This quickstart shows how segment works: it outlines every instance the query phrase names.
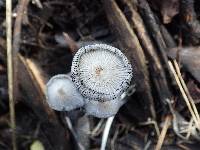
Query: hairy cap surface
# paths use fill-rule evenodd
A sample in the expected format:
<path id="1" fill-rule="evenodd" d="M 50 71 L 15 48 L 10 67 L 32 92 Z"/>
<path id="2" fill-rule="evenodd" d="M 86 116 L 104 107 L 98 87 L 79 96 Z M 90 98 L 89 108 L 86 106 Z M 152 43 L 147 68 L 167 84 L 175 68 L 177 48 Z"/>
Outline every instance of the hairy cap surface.
<path id="1" fill-rule="evenodd" d="M 131 65 L 125 55 L 118 49 L 108 45 L 104 44 L 95 44 L 93 45 L 89 45 L 82 48 L 78 50 L 73 59 L 71 70 L 72 76 L 72 80 L 77 88 L 80 92 L 85 98 L 100 101 L 106 101 L 113 100 L 120 96 L 129 86 L 132 76 L 132 69 Z"/>

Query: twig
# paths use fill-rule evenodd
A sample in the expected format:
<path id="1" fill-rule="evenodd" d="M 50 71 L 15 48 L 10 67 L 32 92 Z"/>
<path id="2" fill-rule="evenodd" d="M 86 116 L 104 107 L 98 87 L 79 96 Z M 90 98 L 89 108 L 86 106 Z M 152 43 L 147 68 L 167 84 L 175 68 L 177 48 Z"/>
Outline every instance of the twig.
<path id="1" fill-rule="evenodd" d="M 189 139 L 190 136 L 192 131 L 191 131 L 193 127 L 193 119 L 191 117 L 191 119 L 188 126 L 188 131 L 186 137 L 186 139 Z"/>
<path id="2" fill-rule="evenodd" d="M 46 76 L 40 69 L 33 60 L 27 58 L 27 59 L 24 60 L 26 61 L 28 68 L 29 66 L 30 71 L 34 77 L 36 79 L 34 79 L 38 85 L 38 89 L 40 90 L 44 97 L 44 94 L 46 87 L 45 83 L 47 82 Z"/>
<path id="3" fill-rule="evenodd" d="M 152 143 L 152 141 L 150 139 L 145 145 L 143 150 L 147 150 L 151 148 L 150 147 Z"/>
<path id="4" fill-rule="evenodd" d="M 177 136 L 184 140 L 188 140 L 189 138 L 189 137 L 182 135 L 180 129 L 181 131 L 184 126 L 184 129 L 188 127 L 186 126 L 190 126 L 188 125 L 189 123 L 176 111 L 175 111 L 172 105 L 172 102 L 168 100 L 169 101 L 167 101 L 172 115 L 173 117 L 172 122 L 172 126 L 174 131 Z M 191 120 L 193 120 L 192 118 Z M 192 122 L 193 124 L 193 121 Z M 188 132 L 189 134 L 189 131 Z"/>
<path id="5" fill-rule="evenodd" d="M 80 150 L 85 150 L 84 146 L 79 142 L 77 135 L 72 125 L 70 118 L 67 116 L 65 116 L 66 124 L 67 122 L 68 127 L 70 130 L 75 140 L 76 141 L 78 146 Z"/>
<path id="6" fill-rule="evenodd" d="M 183 88 L 176 72 L 171 62 L 169 60 L 168 62 L 171 70 L 174 75 L 176 81 L 179 87 L 181 93 L 183 97 L 183 99 L 184 99 L 191 114 L 193 119 L 194 119 L 194 123 L 195 122 L 198 129 L 200 129 L 200 127 L 197 119 L 195 114 L 194 113 L 193 109 L 192 108 L 185 92 Z"/>
<path id="7" fill-rule="evenodd" d="M 10 118 L 12 133 L 12 142 L 13 150 L 17 150 L 16 139 L 16 135 L 15 131 L 16 127 L 15 118 L 15 112 L 14 95 L 13 77 L 13 60 L 12 43 L 12 0 L 6 0 L 6 24 L 7 44 L 7 59 L 8 77 L 8 86 L 9 100 Z"/>
<path id="8" fill-rule="evenodd" d="M 114 135 L 111 141 L 111 150 L 115 150 L 115 143 L 117 139 L 119 132 L 119 125 L 115 131 Z"/>
<path id="9" fill-rule="evenodd" d="M 138 7 L 142 17 L 143 17 L 144 22 L 148 28 L 150 33 L 151 33 L 153 40 L 154 38 L 155 44 L 156 44 L 158 48 L 158 52 L 160 53 L 161 59 L 159 60 L 162 60 L 167 70 L 167 72 L 170 76 L 171 79 L 174 80 L 173 76 L 170 71 L 169 65 L 168 64 L 168 60 L 166 52 L 166 44 L 160 30 L 158 22 L 147 1 L 148 0 L 138 0 L 139 7 Z"/>
<path id="10" fill-rule="evenodd" d="M 167 48 L 173 48 L 177 46 L 174 40 L 171 35 L 168 31 L 164 25 L 160 25 L 160 30 L 162 34 L 162 38 L 163 37 L 166 44 Z"/>
<path id="11" fill-rule="evenodd" d="M 152 124 L 154 126 L 156 133 L 159 138 L 160 134 L 160 130 L 159 130 L 157 122 L 151 119 L 152 118 L 147 118 L 149 119 L 145 122 L 140 123 L 140 125 L 151 125 Z"/>
<path id="12" fill-rule="evenodd" d="M 168 129 L 169 128 L 172 117 L 168 115 L 165 119 L 164 125 L 160 135 L 158 139 L 157 146 L 156 144 L 155 150 L 160 150 L 161 148 L 165 137 Z"/>
<path id="13" fill-rule="evenodd" d="M 166 45 L 160 31 L 159 26 L 156 21 L 155 16 L 152 11 L 147 1 L 145 0 L 140 0 L 138 1 L 139 5 L 139 8 L 140 12 L 144 19 L 144 21 L 147 25 L 151 31 L 152 35 L 153 35 L 153 39 L 154 39 L 159 49 L 158 50 L 160 51 L 161 55 L 164 60 L 164 61 L 168 67 L 167 60 L 168 60 L 167 57 L 166 52 L 165 54 L 166 49 Z"/>
<path id="14" fill-rule="evenodd" d="M 106 122 L 105 128 L 103 134 L 101 146 L 100 150 L 105 150 L 106 149 L 106 145 L 108 138 L 111 126 L 115 116 L 111 116 L 113 117 L 109 117 Z"/>
<path id="15" fill-rule="evenodd" d="M 132 26 L 132 27 L 136 32 L 141 44 L 143 47 L 145 54 L 149 60 L 149 64 L 150 66 L 149 68 L 151 73 L 153 77 L 153 81 L 157 90 L 157 92 L 161 100 L 161 104 L 163 104 L 163 109 L 167 108 L 166 107 L 164 104 L 166 103 L 166 99 L 170 99 L 172 96 L 167 83 L 167 79 L 165 74 L 165 70 L 163 68 L 160 59 L 159 61 L 159 57 L 156 51 L 155 45 L 153 43 L 149 35 L 142 19 L 140 15 L 134 8 L 130 0 L 123 0 L 127 5 L 131 14 L 129 21 Z"/>
<path id="16" fill-rule="evenodd" d="M 33 4 L 34 3 L 39 7 L 37 8 L 43 9 L 43 6 L 41 2 L 39 1 L 41 0 L 33 0 Z"/>
<path id="17" fill-rule="evenodd" d="M 187 96 L 189 101 L 190 101 L 191 105 L 193 108 L 193 109 L 199 123 L 200 119 L 199 114 L 193 99 L 190 94 L 186 85 L 181 75 L 180 69 L 178 64 L 176 60 L 173 60 L 174 65 L 178 76 L 182 85 L 183 88 Z"/>
<path id="18" fill-rule="evenodd" d="M 149 117 L 151 115 L 155 120 L 156 116 L 153 97 L 151 92 L 149 74 L 148 69 L 146 63 L 146 59 L 142 48 L 136 35 L 122 12 L 115 1 L 111 0 L 102 0 L 103 2 L 107 17 L 109 22 L 112 27 L 114 32 L 119 40 L 119 44 L 123 47 L 124 51 L 123 51 L 130 61 L 134 70 L 135 70 L 134 75 L 136 79 L 137 93 L 140 93 L 141 97 L 141 101 L 143 101 L 144 106 L 143 106 L 145 113 L 145 117 Z"/>
<path id="19" fill-rule="evenodd" d="M 76 42 L 65 32 L 63 32 L 63 35 L 67 45 L 69 46 L 70 50 L 74 55 L 75 53 L 78 49 L 78 46 Z"/>
<path id="20" fill-rule="evenodd" d="M 100 132 L 97 132 L 101 129 L 104 119 L 101 119 L 93 130 L 92 129 L 91 136 L 98 136 L 96 135 Z"/>
<path id="21" fill-rule="evenodd" d="M 49 120 L 53 120 L 53 122 L 57 122 L 57 117 L 52 109 L 50 109 L 48 105 L 45 100 L 44 102 L 45 96 L 45 84 L 47 80 L 47 76 L 42 70 L 39 65 L 38 65 L 31 59 L 24 58 L 22 55 L 18 54 L 19 66 L 21 72 L 23 72 L 23 74 L 18 77 L 22 89 L 25 93 L 25 94 L 30 95 L 32 96 L 29 96 L 29 100 L 25 100 L 24 102 L 31 106 L 33 110 L 36 110 L 35 113 L 36 113 L 41 120 L 42 120 L 47 117 L 48 117 Z M 41 115 L 41 111 L 43 111 L 44 111 Z M 28 82 L 23 82 L 25 81 L 30 81 Z M 37 110 L 37 109 L 41 110 L 39 111 L 37 111 Z"/>
<path id="22" fill-rule="evenodd" d="M 13 60 L 15 63 L 13 65 L 13 77 L 14 85 L 13 83 L 14 91 L 14 95 L 15 95 L 14 99 L 15 101 L 18 97 L 18 92 L 19 94 L 18 89 L 18 57 L 17 55 L 19 51 L 21 38 L 21 27 L 24 11 L 27 6 L 28 6 L 29 0 L 20 0 L 18 6 L 17 12 L 17 16 L 14 24 L 13 39 Z"/>

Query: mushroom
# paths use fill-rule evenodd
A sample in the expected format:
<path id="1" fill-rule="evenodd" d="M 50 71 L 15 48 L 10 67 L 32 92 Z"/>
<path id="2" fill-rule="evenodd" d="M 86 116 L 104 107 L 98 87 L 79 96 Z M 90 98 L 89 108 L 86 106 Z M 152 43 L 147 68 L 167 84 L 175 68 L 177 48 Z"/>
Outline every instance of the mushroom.
<path id="1" fill-rule="evenodd" d="M 69 111 L 83 106 L 84 105 L 84 101 L 82 95 L 79 93 L 71 80 L 71 77 L 67 75 L 61 74 L 60 74 L 52 77 L 48 82 L 46 86 L 47 87 L 46 92 L 46 96 L 47 102 L 52 109 L 60 111 Z"/>
<path id="2" fill-rule="evenodd" d="M 108 45 L 104 44 L 93 44 L 80 48 L 75 55 L 73 59 L 71 70 L 71 76 L 75 86 L 83 96 L 85 100 L 85 108 L 87 114 L 92 115 L 96 117 L 103 118 L 109 117 L 115 115 L 119 109 L 124 103 L 123 99 L 121 99 L 121 95 L 127 90 L 130 84 L 132 77 L 132 69 L 131 65 L 125 55 L 118 49 Z"/>

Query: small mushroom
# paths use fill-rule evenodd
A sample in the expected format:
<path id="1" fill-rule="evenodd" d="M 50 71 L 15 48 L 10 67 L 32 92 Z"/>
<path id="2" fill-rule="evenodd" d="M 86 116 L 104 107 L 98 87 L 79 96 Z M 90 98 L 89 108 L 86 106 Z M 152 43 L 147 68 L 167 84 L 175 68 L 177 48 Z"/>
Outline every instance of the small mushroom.
<path id="1" fill-rule="evenodd" d="M 94 116 L 101 118 L 112 116 L 116 114 L 118 110 L 124 102 L 122 102 L 121 96 L 128 88 L 130 84 L 132 76 L 132 69 L 131 65 L 125 55 L 118 49 L 108 45 L 104 44 L 94 44 L 83 47 L 78 50 L 73 59 L 71 70 L 71 74 L 72 80 L 77 88 L 85 99 L 86 103 L 85 108 L 87 113 Z"/>
<path id="2" fill-rule="evenodd" d="M 60 75 L 56 75 L 51 78 L 48 82 L 46 88 L 47 86 L 46 92 L 46 96 L 47 102 L 51 108 L 60 111 L 69 111 L 83 106 L 84 105 L 84 101 L 82 95 L 79 93 L 71 80 L 71 77 L 67 75 L 61 74 Z"/>

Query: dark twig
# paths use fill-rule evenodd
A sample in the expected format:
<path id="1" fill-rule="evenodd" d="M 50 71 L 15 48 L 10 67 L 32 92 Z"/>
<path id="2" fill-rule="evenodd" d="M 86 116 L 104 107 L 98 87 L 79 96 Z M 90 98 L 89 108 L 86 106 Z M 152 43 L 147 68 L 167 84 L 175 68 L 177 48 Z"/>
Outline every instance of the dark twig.
<path id="1" fill-rule="evenodd" d="M 148 28 L 151 32 L 154 40 L 155 40 L 156 44 L 161 52 L 163 58 L 166 62 L 167 65 L 167 56 L 165 55 L 166 45 L 160 32 L 159 25 L 158 25 L 153 13 L 147 1 L 145 0 L 138 0 L 139 4 L 139 9 L 142 16 L 144 20 L 145 24 L 147 24 Z"/>
<path id="2" fill-rule="evenodd" d="M 141 94 L 141 100 L 143 100 L 145 105 L 144 104 L 144 108 L 148 114 L 148 111 L 154 119 L 156 117 L 155 112 L 153 98 L 151 92 L 149 81 L 149 75 L 145 61 L 146 59 L 144 55 L 143 50 L 139 42 L 137 37 L 131 28 L 130 24 L 129 24 L 124 15 L 121 11 L 114 0 L 103 0 L 104 6 L 106 11 L 107 17 L 112 27 L 118 38 L 119 42 L 123 48 L 124 50 L 125 55 L 128 57 L 131 62 L 131 63 L 135 70 L 135 75 L 137 87 L 137 92 Z"/>
<path id="3" fill-rule="evenodd" d="M 166 44 L 167 48 L 173 48 L 177 46 L 177 45 L 171 35 L 165 27 L 164 25 L 161 25 L 160 28 L 162 35 Z"/>
<path id="4" fill-rule="evenodd" d="M 167 47 L 163 37 L 161 33 L 160 28 L 154 15 L 147 1 L 145 0 L 138 0 L 139 4 L 139 9 L 141 14 L 148 29 L 151 34 L 154 41 L 157 47 L 158 53 L 161 57 L 160 59 L 163 63 L 164 68 L 166 68 L 166 72 L 170 77 L 173 82 L 174 80 L 174 78 L 169 67 L 167 55 Z M 165 104 L 167 104 L 166 101 Z"/>
<path id="5" fill-rule="evenodd" d="M 13 39 L 13 60 L 15 63 L 13 65 L 13 74 L 14 80 L 13 78 L 14 82 L 13 84 L 14 90 L 14 98 L 15 96 L 14 100 L 16 101 L 19 96 L 18 93 L 18 76 L 17 78 L 18 74 L 18 55 L 17 55 L 19 51 L 20 47 L 21 35 L 21 27 L 24 11 L 27 9 L 24 9 L 28 6 L 29 0 L 20 0 L 18 6 L 17 12 L 17 16 L 14 24 Z"/>
<path id="6" fill-rule="evenodd" d="M 170 91 L 168 86 L 166 77 L 165 72 L 160 61 L 156 51 L 155 47 L 152 42 L 147 31 L 142 19 L 138 13 L 134 8 L 130 0 L 124 0 L 128 7 L 130 12 L 131 12 L 131 17 L 129 21 L 132 26 L 133 30 L 134 28 L 140 41 L 143 47 L 145 53 L 150 62 L 149 64 L 150 66 L 150 70 L 151 74 L 153 77 L 153 81 L 157 90 L 159 96 L 161 100 L 161 103 L 170 98 L 172 95 Z M 163 108 L 165 108 L 164 106 Z"/>
<path id="7" fill-rule="evenodd" d="M 73 53 L 71 54 L 75 54 L 75 53 L 78 49 L 79 48 L 76 42 L 65 32 L 63 32 L 63 35 L 66 43 L 69 47 L 71 52 Z"/>

